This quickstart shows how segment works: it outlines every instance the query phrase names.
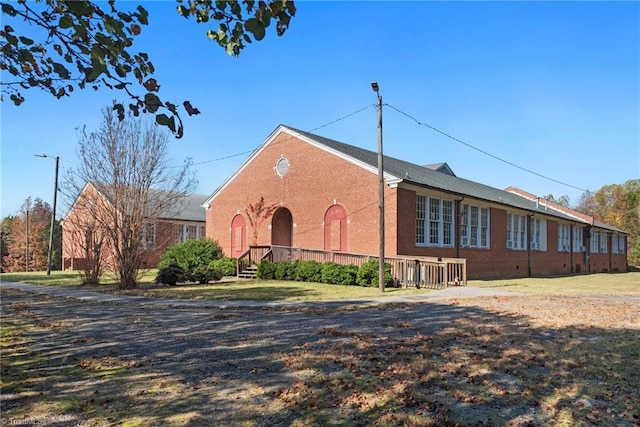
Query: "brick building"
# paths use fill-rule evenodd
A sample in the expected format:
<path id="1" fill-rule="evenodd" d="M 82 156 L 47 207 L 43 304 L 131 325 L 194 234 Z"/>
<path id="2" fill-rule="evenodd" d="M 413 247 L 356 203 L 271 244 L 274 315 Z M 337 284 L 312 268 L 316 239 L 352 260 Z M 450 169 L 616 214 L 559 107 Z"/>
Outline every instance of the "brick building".
<path id="1" fill-rule="evenodd" d="M 158 265 L 161 255 L 172 245 L 176 243 L 205 237 L 205 211 L 202 206 L 208 196 L 197 194 L 186 194 L 180 202 L 156 219 L 146 224 L 142 237 L 143 267 L 154 268 Z M 85 264 L 87 229 L 94 233 L 104 226 L 105 221 L 95 221 L 94 217 L 107 209 L 112 209 L 104 192 L 99 190 L 95 184 L 88 182 L 78 196 L 62 222 L 62 248 L 63 270 L 75 270 L 82 269 Z M 107 241 L 102 256 L 108 268 L 112 266 L 110 249 Z"/>
<path id="2" fill-rule="evenodd" d="M 385 156 L 384 160 L 385 234 L 385 255 L 389 257 L 442 257 L 467 259 L 468 278 L 518 277 L 569 274 L 581 272 L 626 271 L 626 232 L 599 222 L 587 216 L 514 188 L 501 190 L 458 177 L 446 163 L 422 166 Z M 274 245 L 374 255 L 378 253 L 378 184 L 377 153 L 281 125 L 264 142 L 205 202 L 208 237 L 218 241 L 227 256 L 238 257 L 246 251 L 251 243 L 252 230 L 246 212 L 247 206 L 263 197 L 267 204 L 278 204 L 277 210 L 258 230 L 258 245 Z"/>

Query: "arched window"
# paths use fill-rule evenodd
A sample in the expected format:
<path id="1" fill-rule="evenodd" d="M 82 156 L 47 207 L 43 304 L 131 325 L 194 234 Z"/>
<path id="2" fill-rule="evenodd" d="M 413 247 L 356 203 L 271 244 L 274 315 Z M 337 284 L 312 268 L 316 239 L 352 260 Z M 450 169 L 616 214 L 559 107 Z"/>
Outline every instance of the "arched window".
<path id="1" fill-rule="evenodd" d="M 334 251 L 347 251 L 347 217 L 346 210 L 341 206 L 336 204 L 331 206 L 325 213 L 324 222 L 324 249 Z"/>
<path id="2" fill-rule="evenodd" d="M 246 243 L 246 222 L 244 217 L 240 213 L 233 218 L 231 226 L 231 257 L 237 257 L 243 254 L 247 250 Z"/>

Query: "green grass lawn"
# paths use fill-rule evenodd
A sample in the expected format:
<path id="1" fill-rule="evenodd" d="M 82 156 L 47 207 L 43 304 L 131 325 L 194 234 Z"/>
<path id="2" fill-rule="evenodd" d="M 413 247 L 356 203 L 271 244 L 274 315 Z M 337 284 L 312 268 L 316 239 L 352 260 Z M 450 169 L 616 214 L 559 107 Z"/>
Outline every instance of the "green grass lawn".
<path id="1" fill-rule="evenodd" d="M 377 287 L 346 286 L 286 281 L 238 280 L 227 278 L 221 282 L 204 285 L 185 285 L 170 287 L 153 285 L 157 270 L 147 270 L 144 275 L 139 288 L 134 290 L 118 290 L 113 274 L 106 274 L 103 278 L 103 284 L 90 289 L 105 292 L 163 298 L 231 300 L 292 301 L 329 300 L 341 300 L 422 294 L 432 292 L 428 289 L 387 288 L 384 294 L 380 293 Z M 607 273 L 546 278 L 530 278 L 491 280 L 475 280 L 467 282 L 469 286 L 489 288 L 534 294 L 556 295 L 565 294 L 576 295 L 603 294 L 640 296 L 640 272 L 606 274 Z M 4 273 L 0 275 L 0 280 L 33 283 L 37 284 L 75 287 L 81 284 L 79 275 L 75 272 L 53 271 L 49 277 L 43 272 L 17 273 Z"/>
<path id="2" fill-rule="evenodd" d="M 602 294 L 623 295 L 640 295 L 640 272 L 629 272 L 625 273 L 600 273 L 581 275 L 543 278 L 527 278 L 492 280 L 473 280 L 468 282 L 469 286 L 498 289 L 524 293 L 556 295 L 560 294 L 585 295 Z"/>
<path id="3" fill-rule="evenodd" d="M 27 272 L 5 273 L 0 273 L 0 280 L 45 285 L 66 286 L 73 287 L 81 285 L 81 277 L 77 271 L 51 271 L 51 275 L 47 276 L 45 271 L 39 271 L 37 272 Z M 143 271 L 141 283 L 146 284 L 154 283 L 155 277 L 157 273 L 157 269 L 152 269 Z M 114 273 L 108 272 L 103 275 L 102 280 L 102 285 L 117 285 Z"/>

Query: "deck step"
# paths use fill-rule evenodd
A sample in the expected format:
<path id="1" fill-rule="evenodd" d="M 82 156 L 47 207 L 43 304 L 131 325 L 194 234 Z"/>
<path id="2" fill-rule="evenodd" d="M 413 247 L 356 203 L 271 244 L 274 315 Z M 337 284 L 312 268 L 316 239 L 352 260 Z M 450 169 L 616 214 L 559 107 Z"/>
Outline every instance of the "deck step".
<path id="1" fill-rule="evenodd" d="M 238 274 L 238 277 L 241 278 L 255 279 L 257 276 L 257 269 L 258 269 L 256 265 L 251 265 L 249 266 L 248 266 L 242 271 Z"/>

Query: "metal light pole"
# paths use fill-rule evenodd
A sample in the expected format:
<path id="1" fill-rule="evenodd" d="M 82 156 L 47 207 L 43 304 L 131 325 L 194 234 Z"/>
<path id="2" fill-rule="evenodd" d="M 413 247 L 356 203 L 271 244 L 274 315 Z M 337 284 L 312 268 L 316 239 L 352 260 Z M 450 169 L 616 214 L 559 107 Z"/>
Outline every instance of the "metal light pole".
<path id="1" fill-rule="evenodd" d="M 379 288 L 380 292 L 384 292 L 385 288 L 385 241 L 384 208 L 384 178 L 383 155 L 383 142 L 382 119 L 382 98 L 379 92 L 379 87 L 377 82 L 372 82 L 371 86 L 373 90 L 377 95 L 377 116 L 378 122 L 377 126 L 378 134 L 378 166 L 379 188 L 379 278 Z"/>
<path id="2" fill-rule="evenodd" d="M 59 157 L 57 155 L 55 158 L 55 171 L 54 192 L 52 212 L 50 229 L 49 244 L 48 250 L 47 269 L 47 275 L 51 274 L 52 255 L 53 241 L 55 221 L 56 209 L 57 202 L 58 182 L 59 161 Z M 36 155 L 37 157 L 48 158 L 52 157 L 45 154 L 40 155 Z"/>

